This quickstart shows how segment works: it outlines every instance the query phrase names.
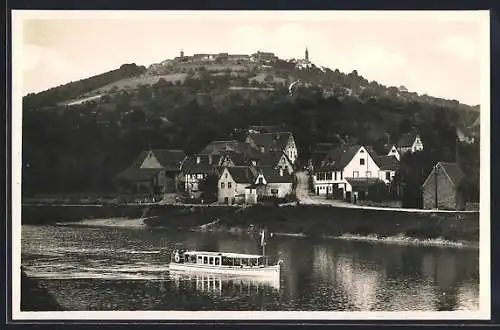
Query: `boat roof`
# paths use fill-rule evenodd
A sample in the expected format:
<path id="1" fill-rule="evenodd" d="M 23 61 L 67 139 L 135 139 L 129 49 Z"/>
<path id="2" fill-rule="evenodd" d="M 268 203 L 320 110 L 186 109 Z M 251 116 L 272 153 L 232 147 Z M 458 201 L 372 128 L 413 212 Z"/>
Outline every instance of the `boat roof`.
<path id="1" fill-rule="evenodd" d="M 234 253 L 222 252 L 202 251 L 185 251 L 184 254 L 193 255 L 215 256 L 222 256 L 232 258 L 259 258 L 263 257 L 262 255 L 248 254 Z"/>

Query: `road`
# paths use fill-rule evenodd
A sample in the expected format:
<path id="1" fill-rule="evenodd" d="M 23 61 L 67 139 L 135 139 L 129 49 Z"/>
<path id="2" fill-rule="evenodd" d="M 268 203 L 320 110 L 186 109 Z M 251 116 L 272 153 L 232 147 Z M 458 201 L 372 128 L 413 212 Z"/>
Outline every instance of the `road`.
<path id="1" fill-rule="evenodd" d="M 478 213 L 478 211 L 459 211 L 447 210 L 425 209 L 398 208 L 366 206 L 348 203 L 343 201 L 338 200 L 326 199 L 325 197 L 316 195 L 309 191 L 309 182 L 308 184 L 309 177 L 307 172 L 301 171 L 296 173 L 297 180 L 296 195 L 298 201 L 302 204 L 327 205 L 344 208 L 352 208 L 372 210 L 397 211 L 399 212 L 422 213 Z"/>

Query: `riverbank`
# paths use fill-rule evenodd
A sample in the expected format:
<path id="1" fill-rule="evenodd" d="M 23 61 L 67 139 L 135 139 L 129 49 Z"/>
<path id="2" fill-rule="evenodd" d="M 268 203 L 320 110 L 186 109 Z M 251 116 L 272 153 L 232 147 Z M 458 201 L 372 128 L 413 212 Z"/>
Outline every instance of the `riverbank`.
<path id="1" fill-rule="evenodd" d="M 144 219 L 144 223 L 149 227 L 171 229 L 210 231 L 214 230 L 235 231 L 246 231 L 266 228 L 272 232 L 301 233 L 310 237 L 331 236 L 339 236 L 344 234 L 361 235 L 377 235 L 381 237 L 390 237 L 400 235 L 408 237 L 423 239 L 441 238 L 445 240 L 479 242 L 479 213 L 463 212 L 400 212 L 386 210 L 358 208 L 339 208 L 326 205 L 286 205 L 279 207 L 259 205 L 245 208 L 229 206 L 203 207 L 168 205 L 125 205 L 107 206 L 99 205 L 89 206 L 37 205 L 22 205 L 22 224 L 50 224 L 76 222 L 81 220 L 110 218 L 123 219 Z M 201 227 L 217 220 L 219 221 L 209 226 Z"/>

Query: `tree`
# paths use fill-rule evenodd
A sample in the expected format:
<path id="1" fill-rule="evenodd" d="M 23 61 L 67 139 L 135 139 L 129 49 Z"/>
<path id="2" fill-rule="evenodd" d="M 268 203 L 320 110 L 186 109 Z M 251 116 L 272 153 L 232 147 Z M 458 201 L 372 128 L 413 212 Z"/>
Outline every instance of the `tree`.
<path id="1" fill-rule="evenodd" d="M 199 188 L 201 192 L 202 190 L 202 197 L 205 203 L 206 202 L 213 202 L 217 200 L 218 188 L 218 177 L 217 175 L 212 173 L 213 174 L 209 174 L 203 179 L 199 182 Z"/>

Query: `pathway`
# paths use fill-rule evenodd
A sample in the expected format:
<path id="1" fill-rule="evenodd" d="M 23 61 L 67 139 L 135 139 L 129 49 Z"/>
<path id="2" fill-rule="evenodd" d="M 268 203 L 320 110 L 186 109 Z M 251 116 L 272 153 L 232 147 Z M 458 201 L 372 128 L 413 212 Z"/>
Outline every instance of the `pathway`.
<path id="1" fill-rule="evenodd" d="M 348 203 L 343 201 L 337 200 L 325 199 L 327 197 L 315 195 L 309 191 L 309 182 L 308 184 L 309 177 L 306 172 L 301 171 L 296 173 L 297 181 L 296 196 L 301 204 L 316 205 L 329 205 L 335 207 L 374 210 L 392 211 L 416 213 L 480 213 L 477 211 L 459 211 L 447 210 L 425 209 L 401 208 L 366 206 Z"/>

